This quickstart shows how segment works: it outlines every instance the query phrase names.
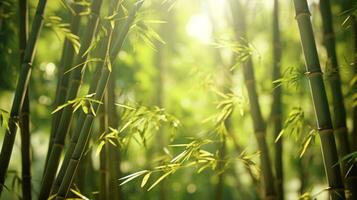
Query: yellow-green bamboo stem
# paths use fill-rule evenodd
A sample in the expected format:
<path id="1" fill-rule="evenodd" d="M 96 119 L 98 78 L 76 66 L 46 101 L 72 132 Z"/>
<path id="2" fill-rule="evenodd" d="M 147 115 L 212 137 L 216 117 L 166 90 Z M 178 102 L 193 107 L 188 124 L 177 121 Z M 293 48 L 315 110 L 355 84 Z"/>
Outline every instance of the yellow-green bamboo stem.
<path id="1" fill-rule="evenodd" d="M 334 129 L 338 152 L 341 159 L 351 153 L 350 149 L 350 145 L 348 139 L 348 132 L 346 122 L 346 113 L 340 79 L 338 62 L 336 53 L 335 40 L 335 35 L 333 27 L 333 22 L 331 10 L 330 1 L 328 0 L 320 0 L 320 11 L 322 15 L 323 28 L 324 38 L 324 43 L 326 50 L 331 69 L 328 75 L 328 80 L 330 85 L 330 89 L 332 97 L 332 102 L 334 114 L 333 123 L 334 121 Z M 349 193 L 348 199 L 357 200 L 357 190 L 353 188 L 357 188 L 357 172 L 355 167 L 350 164 L 346 162 L 342 162 L 342 167 L 341 165 L 342 172 L 342 176 L 345 177 L 346 193 L 346 198 Z"/>
<path id="2" fill-rule="evenodd" d="M 309 77 L 310 89 L 314 107 L 317 124 L 321 141 L 321 146 L 327 180 L 328 182 L 330 198 L 333 200 L 338 199 L 345 199 L 344 188 L 340 171 L 340 165 L 338 164 L 338 159 L 335 139 L 333 134 L 333 130 L 329 107 L 324 84 L 314 37 L 312 26 L 310 19 L 310 14 L 306 0 L 294 0 L 294 4 L 296 13 L 296 19 L 298 24 L 303 51 L 305 56 L 306 70 L 307 70 L 306 75 Z"/>
<path id="3" fill-rule="evenodd" d="M 281 78 L 281 44 L 280 37 L 279 14 L 279 0 L 274 0 L 273 19 L 272 28 L 273 26 L 273 80 L 277 80 L 277 79 Z M 276 178 L 275 182 L 276 186 L 277 194 L 277 200 L 284 200 L 284 187 L 283 180 L 284 176 L 283 171 L 283 163 L 282 159 L 283 151 L 283 140 L 281 137 L 275 144 L 274 155 L 275 153 L 274 159 L 275 157 L 274 163 Z M 274 134 L 274 138 L 277 138 L 282 128 L 282 87 L 276 87 L 273 92 L 273 103 L 272 108 L 271 115 L 273 122 Z"/>
<path id="4" fill-rule="evenodd" d="M 31 73 L 32 65 L 34 59 L 36 46 L 43 23 L 43 17 L 44 11 L 48 0 L 39 0 L 38 4 L 34 18 L 30 35 L 26 45 L 20 75 L 18 81 L 12 106 L 9 121 L 9 126 L 6 132 L 1 151 L 0 156 L 0 196 L 4 185 L 5 178 L 13 148 L 17 129 L 17 124 L 19 121 L 20 114 L 26 94 Z"/>
<path id="5" fill-rule="evenodd" d="M 76 172 L 79 161 L 82 156 L 84 148 L 90 136 L 90 130 L 92 123 L 94 119 L 94 115 L 88 114 L 83 125 L 78 142 L 77 143 L 75 149 L 72 154 L 70 162 L 66 170 L 64 178 L 58 191 L 56 199 L 64 199 L 66 196 L 71 185 Z M 106 60 L 108 58 L 111 63 L 121 48 L 128 32 L 131 26 L 134 21 L 136 14 L 138 10 L 142 5 L 144 1 L 138 1 L 135 6 L 131 11 L 121 32 L 117 41 L 113 44 L 114 46 L 111 45 L 111 37 L 109 37 Z M 104 63 L 103 68 L 94 99 L 101 100 L 111 73 L 108 67 L 104 65 L 109 61 Z M 111 36 L 112 31 L 111 26 L 107 26 L 108 32 Z M 97 113 L 99 106 L 99 104 L 94 105 L 94 109 Z"/>
<path id="6" fill-rule="evenodd" d="M 21 161 L 22 167 L 22 198 L 25 200 L 31 200 L 31 187 L 32 189 L 31 180 L 31 153 L 30 130 L 30 107 L 29 100 L 28 87 L 27 89 L 21 114 L 20 126 L 21 128 L 21 157 L 22 163 Z M 19 0 L 19 42 L 20 60 L 24 59 L 23 58 L 23 54 L 25 50 L 28 37 L 28 4 L 27 0 Z"/>
<path id="7" fill-rule="evenodd" d="M 69 131 L 72 118 L 73 114 L 73 106 L 66 106 L 63 110 L 59 124 L 55 134 L 55 137 L 52 148 L 50 149 L 48 163 L 45 170 L 42 180 L 39 198 L 41 199 L 45 199 L 49 196 L 51 187 L 57 171 L 61 155 L 63 150 L 65 138 Z M 66 98 L 68 100 L 74 99 L 77 95 L 82 79 L 82 68 L 85 67 L 88 54 L 84 54 L 90 46 L 95 34 L 99 20 L 100 10 L 102 4 L 102 0 L 96 0 L 92 2 L 91 9 L 91 14 L 90 19 L 87 26 L 86 33 L 81 41 L 81 46 L 77 57 L 75 63 L 76 68 L 71 72 L 69 88 Z"/>
<path id="8" fill-rule="evenodd" d="M 255 83 L 255 78 L 252 58 L 250 57 L 247 61 L 243 63 L 243 71 L 245 83 L 248 93 L 249 105 L 253 123 L 254 131 L 258 145 L 258 147 L 261 153 L 260 159 L 264 186 L 264 199 L 271 200 L 276 199 L 276 193 L 275 188 L 274 179 L 269 151 L 266 141 L 266 127 L 265 122 L 262 116 Z M 244 8 L 242 8 L 238 1 L 230 1 L 233 17 L 234 26 L 237 39 L 242 38 L 246 38 L 246 25 L 244 13 Z"/>

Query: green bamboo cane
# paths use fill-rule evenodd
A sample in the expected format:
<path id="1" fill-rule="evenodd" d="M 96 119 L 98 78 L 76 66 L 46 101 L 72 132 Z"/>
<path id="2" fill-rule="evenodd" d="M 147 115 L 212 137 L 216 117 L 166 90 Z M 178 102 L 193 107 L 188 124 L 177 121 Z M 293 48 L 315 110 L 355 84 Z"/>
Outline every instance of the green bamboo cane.
<path id="1" fill-rule="evenodd" d="M 338 164 L 338 159 L 335 138 L 334 140 L 333 129 L 330 114 L 329 107 L 324 84 L 316 47 L 312 26 L 310 19 L 310 14 L 306 0 L 294 0 L 294 4 L 296 13 L 296 19 L 298 24 L 302 46 L 305 57 L 307 75 L 309 79 L 311 95 L 312 96 L 319 133 L 321 141 L 321 145 L 326 175 L 329 187 L 330 195 L 331 199 L 345 199 L 344 188 L 340 171 L 340 167 Z"/>
<path id="2" fill-rule="evenodd" d="M 56 199 L 63 199 L 65 198 L 70 187 L 72 183 L 73 177 L 75 176 L 78 164 L 82 156 L 84 148 L 90 136 L 90 130 L 92 123 L 94 119 L 94 115 L 88 114 L 83 125 L 79 138 L 74 151 L 72 153 L 70 162 L 66 170 L 65 175 L 58 192 Z M 132 9 L 120 34 L 117 41 L 115 42 L 113 47 L 109 48 L 111 45 L 108 45 L 107 51 L 109 55 L 109 62 L 112 62 L 120 50 L 122 46 L 128 32 L 131 26 L 134 21 L 136 14 L 138 10 L 142 5 L 144 1 L 138 1 L 133 9 Z M 94 99 L 101 100 L 104 92 L 111 72 L 109 68 L 104 65 L 108 63 L 104 63 L 103 68 Z M 99 105 L 95 104 L 93 109 L 97 112 Z M 110 44 L 110 39 L 108 43 Z M 110 48 L 110 53 L 108 52 Z"/>
<path id="3" fill-rule="evenodd" d="M 9 163 L 15 139 L 20 112 L 22 110 L 23 104 L 26 94 L 31 73 L 32 64 L 35 54 L 35 50 L 37 42 L 43 23 L 43 16 L 47 1 L 48 0 L 39 0 L 35 15 L 33 21 L 31 32 L 28 39 L 24 54 L 21 70 L 16 89 L 9 120 L 9 126 L 7 131 L 6 131 L 4 140 L 0 155 L 0 195 L 1 195 L 4 184 L 6 173 Z"/>
<path id="4" fill-rule="evenodd" d="M 66 154 L 57 177 L 55 180 L 51 190 L 51 194 L 55 194 L 57 193 L 61 183 L 65 174 L 65 170 L 66 170 L 70 161 L 70 157 L 74 150 L 75 146 L 78 141 L 79 136 L 81 131 L 82 125 L 85 121 L 86 115 L 83 111 L 80 111 L 78 122 L 73 135 L 72 135 L 70 143 Z M 95 93 L 102 69 L 100 64 L 97 64 L 95 73 L 94 74 L 93 80 L 91 83 L 90 88 L 88 93 L 90 94 Z M 106 39 L 103 39 L 99 45 L 100 46 L 98 52 L 98 57 L 101 58 L 105 57 L 106 49 L 106 43 L 107 43 Z M 118 4 L 117 8 L 121 5 L 122 1 L 118 1 L 117 4 Z"/>
<path id="5" fill-rule="evenodd" d="M 273 80 L 278 80 L 281 76 L 281 44 L 280 37 L 279 14 L 279 4 L 278 0 L 274 0 L 273 17 L 273 25 L 272 23 L 273 31 Z M 283 140 L 281 139 L 275 143 L 274 155 L 275 154 L 274 166 L 275 166 L 276 181 L 275 181 L 277 193 L 277 200 L 284 200 L 283 167 L 282 157 L 283 151 Z M 273 103 L 272 108 L 271 115 L 273 122 L 273 126 L 274 138 L 277 138 L 282 128 L 282 87 L 276 87 L 273 92 Z"/>
<path id="6" fill-rule="evenodd" d="M 352 141 L 352 145 L 353 151 L 357 151 L 357 107 L 354 107 L 353 110 L 353 128 Z M 355 74 L 357 74 L 357 21 L 356 16 L 352 16 L 352 20 L 354 37 L 354 53 L 355 51 L 354 66 Z"/>
<path id="7" fill-rule="evenodd" d="M 71 141 L 67 150 L 69 152 L 73 152 L 75 147 L 76 142 L 77 143 L 82 126 L 85 120 L 86 114 L 81 110 L 78 118 L 75 130 L 71 138 Z M 65 170 L 69 163 L 70 159 L 66 152 L 66 155 L 62 163 L 60 170 L 54 183 L 51 190 L 51 194 L 53 194 L 57 193 L 59 187 L 62 181 L 63 177 L 65 173 Z M 100 66 L 96 66 L 96 71 L 95 69 L 93 80 L 91 83 L 88 94 L 94 94 L 99 80 L 101 71 L 101 67 Z"/>
<path id="8" fill-rule="evenodd" d="M 355 76 L 357 75 L 357 19 L 355 15 L 352 15 L 351 18 L 352 26 L 353 30 L 354 48 L 354 63 L 353 68 Z M 357 106 L 354 106 L 353 109 L 353 124 L 351 146 L 353 151 L 357 151 Z M 353 86 L 353 88 L 356 92 L 357 90 L 357 84 L 356 82 Z"/>
<path id="9" fill-rule="evenodd" d="M 63 74 L 69 70 L 72 65 L 75 54 L 75 50 L 73 46 L 69 40 L 65 38 L 62 54 L 61 61 L 59 67 L 58 80 L 57 84 L 55 101 L 54 106 L 56 107 L 65 103 L 67 91 L 69 83 L 69 79 L 70 73 Z M 45 168 L 46 169 L 47 164 L 53 144 L 55 137 L 56 131 L 58 128 L 60 117 L 61 119 L 62 110 L 61 110 L 53 114 L 52 122 L 50 139 L 49 143 L 48 152 L 46 157 Z M 72 16 L 71 22 L 70 29 L 73 34 L 78 34 L 80 23 L 81 16 L 79 15 L 80 9 L 81 9 L 79 5 L 74 3 L 74 12 Z"/>
<path id="10" fill-rule="evenodd" d="M 351 23 L 351 30 L 353 45 L 353 56 L 354 62 L 353 60 L 352 65 L 354 76 L 357 76 L 357 19 L 355 13 L 350 13 L 349 20 Z M 350 148 L 352 152 L 357 151 L 357 106 L 353 106 L 352 109 L 352 127 L 350 144 Z M 354 5 L 355 1 L 353 0 L 342 0 L 339 2 L 343 11 L 346 11 L 351 9 Z M 355 94 L 357 90 L 357 84 L 355 81 L 351 88 L 353 93 Z"/>
<path id="11" fill-rule="evenodd" d="M 108 144 L 104 144 L 104 145 L 101 150 L 99 158 L 100 162 L 99 170 L 100 172 L 100 182 L 99 199 L 103 200 L 108 199 L 109 199 L 109 192 L 110 194 L 109 187 L 109 176 L 108 163 L 109 163 L 107 158 L 108 154 Z M 108 129 L 108 108 L 107 110 L 108 103 L 107 88 L 106 90 L 103 99 L 103 104 L 100 108 L 100 112 L 101 116 L 99 117 L 100 119 L 100 128 L 99 133 L 101 134 L 107 131 Z"/>
<path id="12" fill-rule="evenodd" d="M 78 118 L 78 122 L 73 135 L 72 135 L 70 143 L 66 154 L 57 177 L 53 185 L 51 190 L 51 194 L 56 194 L 62 181 L 65 174 L 65 170 L 66 170 L 70 161 L 70 157 L 74 149 L 79 137 L 83 123 L 84 123 L 86 116 L 86 114 L 82 111 L 81 110 Z M 95 93 L 96 88 L 100 78 L 102 67 L 101 69 L 101 64 L 97 64 L 93 79 L 90 86 L 89 91 L 88 93 L 91 94 Z M 99 59 L 105 57 L 107 40 L 103 39 L 99 45 L 98 55 Z M 123 2 L 119 0 L 118 5 L 119 5 Z"/>
<path id="13" fill-rule="evenodd" d="M 109 161 L 110 180 L 109 187 L 113 194 L 112 194 L 114 199 L 122 199 L 122 192 L 121 187 L 118 181 L 122 174 L 120 168 L 121 155 L 120 157 L 121 150 L 118 142 L 116 142 L 117 146 L 109 145 L 110 163 Z M 112 74 L 109 81 L 108 86 L 108 107 L 109 107 L 108 111 L 109 119 L 108 117 L 109 125 L 109 126 L 113 128 L 117 128 L 119 124 L 119 117 L 116 109 L 115 102 L 116 97 L 115 92 L 116 68 L 113 68 Z"/>
<path id="14" fill-rule="evenodd" d="M 57 171 L 61 154 L 63 150 L 64 142 L 66 136 L 69 130 L 73 114 L 73 107 L 69 106 L 64 108 L 61 117 L 58 127 L 56 131 L 55 137 L 48 161 L 42 181 L 39 198 L 42 199 L 46 199 L 50 192 L 51 187 Z M 91 17 L 89 21 L 87 26 L 86 33 L 82 38 L 80 50 L 75 62 L 74 62 L 77 67 L 71 72 L 69 88 L 66 99 L 69 100 L 74 99 L 77 95 L 82 79 L 82 68 L 85 67 L 88 54 L 84 54 L 90 46 L 95 34 L 98 25 L 99 19 L 100 9 L 102 4 L 102 0 L 96 0 L 92 2 L 91 9 Z"/>
<path id="15" fill-rule="evenodd" d="M 271 200 L 276 199 L 276 193 L 274 185 L 274 179 L 271 162 L 269 154 L 269 150 L 266 141 L 266 127 L 265 122 L 262 116 L 257 93 L 256 89 L 253 64 L 251 57 L 243 65 L 243 71 L 245 82 L 246 87 L 248 92 L 248 96 L 250 104 L 250 109 L 252 117 L 254 130 L 259 149 L 261 153 L 260 159 L 261 165 L 264 184 L 264 199 L 268 199 Z M 230 1 L 233 16 L 233 20 L 237 37 L 238 38 L 246 38 L 246 28 L 244 12 L 238 1 Z"/>
<path id="16" fill-rule="evenodd" d="M 333 28 L 333 22 L 331 10 L 330 1 L 328 0 L 320 0 L 320 11 L 322 16 L 324 39 L 324 43 L 331 68 L 328 79 L 332 96 L 332 103 L 334 114 L 333 123 L 334 121 L 334 127 L 335 137 L 338 149 L 339 157 L 341 159 L 351 153 L 350 147 L 348 139 L 348 131 L 346 123 L 346 113 L 340 79 L 338 62 L 336 53 L 335 40 L 335 34 Z M 346 192 L 347 197 L 347 192 L 352 195 L 348 199 L 357 199 L 357 190 L 353 188 L 357 188 L 357 174 L 356 167 L 352 166 L 346 162 L 342 162 L 342 174 L 345 178 Z"/>
<path id="17" fill-rule="evenodd" d="M 30 121 L 29 117 L 30 113 L 30 107 L 29 103 L 28 88 L 27 89 L 21 114 L 21 120 L 20 124 L 21 130 L 21 142 L 22 176 L 22 198 L 25 200 L 31 200 L 31 160 L 30 129 Z M 19 42 L 20 60 L 22 60 L 24 55 L 23 55 L 26 47 L 26 43 L 28 38 L 28 4 L 27 0 L 20 0 L 19 3 Z"/>

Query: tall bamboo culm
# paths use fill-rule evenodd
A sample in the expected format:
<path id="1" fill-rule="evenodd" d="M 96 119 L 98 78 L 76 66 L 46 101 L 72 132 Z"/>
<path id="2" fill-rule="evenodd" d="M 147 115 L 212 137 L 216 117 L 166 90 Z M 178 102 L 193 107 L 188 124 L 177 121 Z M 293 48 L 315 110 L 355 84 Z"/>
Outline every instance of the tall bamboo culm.
<path id="1" fill-rule="evenodd" d="M 71 68 L 74 58 L 76 54 L 73 46 L 68 39 L 65 39 L 63 47 L 61 59 L 59 67 L 58 77 L 56 91 L 56 95 L 54 104 L 54 108 L 65 103 L 66 99 L 67 89 L 68 91 L 69 79 L 70 73 L 64 73 Z M 60 117 L 61 119 L 62 110 L 61 110 L 53 114 L 52 119 L 51 131 L 50 138 L 47 155 L 46 159 L 45 170 L 47 165 L 48 159 L 50 155 L 55 137 L 56 131 L 58 128 Z M 72 13 L 71 20 L 70 29 L 72 33 L 77 35 L 79 30 L 81 17 L 78 13 L 82 10 L 79 4 L 73 3 L 73 9 L 74 13 Z"/>
<path id="2" fill-rule="evenodd" d="M 263 198 L 267 200 L 276 200 L 276 193 L 274 184 L 274 179 L 269 151 L 266 141 L 266 125 L 261 112 L 258 96 L 256 89 L 253 64 L 251 57 L 243 63 L 243 71 L 245 83 L 247 89 L 249 101 L 250 110 L 252 117 L 254 131 L 258 145 L 258 147 L 261 153 L 260 160 L 261 164 L 262 174 L 264 185 L 264 193 Z M 236 39 L 245 38 L 246 40 L 246 24 L 245 20 L 244 9 L 238 1 L 230 1 L 233 17 L 234 28 L 236 35 Z"/>
<path id="3" fill-rule="evenodd" d="M 58 168 L 60 159 L 63 149 L 66 136 L 69 131 L 72 118 L 73 114 L 73 106 L 68 106 L 63 109 L 59 124 L 56 130 L 55 137 L 52 148 L 49 149 L 47 163 L 42 180 L 39 198 L 44 199 L 48 198 L 51 188 L 53 182 Z M 67 93 L 66 100 L 71 100 L 76 98 L 82 79 L 82 68 L 85 67 L 88 54 L 84 54 L 90 46 L 96 32 L 99 20 L 100 11 L 102 3 L 102 0 L 96 0 L 92 1 L 90 18 L 87 25 L 86 30 L 86 34 L 82 37 L 81 42 L 81 46 L 78 54 L 73 65 L 78 67 L 71 71 L 69 86 Z"/>
<path id="4" fill-rule="evenodd" d="M 342 92 L 338 61 L 336 53 L 335 40 L 335 35 L 333 27 L 333 17 L 332 17 L 330 1 L 328 0 L 320 0 L 320 10 L 322 17 L 324 38 L 324 42 L 323 42 L 327 52 L 328 61 L 330 69 L 328 75 L 328 79 L 332 96 L 332 103 L 334 114 L 333 123 L 334 121 L 334 130 L 337 147 L 340 159 L 341 159 L 351 153 L 350 147 L 348 139 L 348 131 L 346 123 L 346 113 L 343 94 Z M 356 166 L 351 166 L 348 162 L 343 162 L 341 167 L 342 171 L 342 176 L 345 177 L 346 193 L 346 197 L 349 199 L 357 200 L 357 190 L 354 188 L 357 188 L 357 175 Z"/>
<path id="5" fill-rule="evenodd" d="M 102 148 L 100 153 L 99 160 L 100 181 L 99 196 L 99 200 L 104 200 L 109 199 L 110 194 L 109 187 L 109 168 L 108 164 L 110 159 L 108 159 L 108 145 L 112 145 L 110 144 L 105 144 Z M 106 89 L 103 99 L 103 104 L 100 108 L 100 115 L 99 120 L 100 124 L 99 129 L 99 133 L 102 134 L 107 131 L 108 131 L 108 96 L 107 91 Z"/>
<path id="6" fill-rule="evenodd" d="M 351 16 L 351 17 L 353 37 L 354 43 L 354 60 L 353 69 L 356 77 L 357 75 L 357 17 L 354 15 Z M 351 141 L 351 145 L 352 151 L 357 151 L 357 106 L 353 107 L 353 125 Z M 353 87 L 354 90 L 357 91 L 357 83 L 355 83 Z"/>
<path id="7" fill-rule="evenodd" d="M 309 80 L 312 99 L 314 106 L 318 129 L 321 141 L 322 154 L 324 163 L 327 180 L 328 182 L 330 198 L 333 200 L 340 199 L 345 199 L 344 188 L 340 171 L 340 167 L 338 164 L 338 159 L 336 145 L 329 108 L 329 106 L 323 81 L 322 73 L 317 52 L 312 26 L 310 19 L 310 14 L 306 0 L 294 0 L 294 4 L 296 13 L 296 19 L 298 24 L 303 51 L 305 56 L 306 70 L 307 70 L 306 74 Z"/>
<path id="8" fill-rule="evenodd" d="M 31 200 L 31 157 L 30 122 L 30 112 L 29 95 L 28 93 L 29 89 L 27 88 L 22 110 L 21 114 L 20 123 L 21 144 L 22 176 L 22 198 L 25 200 Z M 23 60 L 24 52 L 26 47 L 26 43 L 28 38 L 28 4 L 27 0 L 19 0 L 19 42 L 20 60 Z"/>
<path id="9" fill-rule="evenodd" d="M 57 193 L 61 183 L 63 180 L 65 173 L 70 161 L 71 156 L 74 150 L 79 138 L 83 123 L 85 122 L 86 114 L 82 111 L 81 110 L 78 118 L 78 122 L 73 135 L 71 136 L 71 140 L 63 161 L 61 166 L 57 177 L 55 180 L 51 190 L 51 194 L 55 194 Z M 96 92 L 96 89 L 101 75 L 102 67 L 102 63 L 98 63 L 96 66 L 96 69 L 89 89 L 88 94 L 92 94 Z M 100 42 L 96 57 L 100 58 L 105 58 L 107 46 L 108 38 L 106 37 L 100 41 Z M 122 2 L 118 1 L 116 8 L 120 6 Z"/>
<path id="10" fill-rule="evenodd" d="M 57 193 L 56 199 L 65 199 L 74 177 L 76 173 L 77 167 L 80 160 L 89 137 L 90 137 L 90 129 L 92 125 L 95 116 L 91 114 L 88 114 L 85 119 L 84 123 L 82 127 L 78 141 L 73 152 L 67 152 L 71 158 L 68 166 L 65 171 L 66 171 L 62 182 Z M 137 12 L 142 5 L 144 1 L 141 0 L 136 3 L 134 8 L 130 12 L 127 19 L 125 24 L 119 35 L 117 40 L 111 45 L 111 36 L 109 38 L 106 59 L 110 59 L 104 62 L 102 69 L 101 76 L 99 80 L 94 99 L 101 100 L 103 96 L 106 86 L 110 77 L 111 71 L 107 66 L 108 62 L 112 63 L 114 59 L 119 52 L 122 46 L 128 32 L 130 28 L 134 21 Z M 100 104 L 95 104 L 93 109 L 97 112 Z M 111 26 L 107 26 L 108 31 L 107 32 L 111 35 L 112 31 Z"/>
<path id="11" fill-rule="evenodd" d="M 6 130 L 5 136 L 2 147 L 0 155 L 0 195 L 1 195 L 5 179 L 6 174 L 10 160 L 17 130 L 17 124 L 19 121 L 20 114 L 26 94 L 31 73 L 32 65 L 35 54 L 36 45 L 43 23 L 43 17 L 44 11 L 48 0 L 40 0 L 38 3 L 33 21 L 31 32 L 27 41 L 22 63 L 20 75 L 18 80 L 9 120 L 8 124 L 9 124 L 8 130 Z"/>
<path id="12" fill-rule="evenodd" d="M 109 161 L 110 180 L 109 184 L 110 190 L 113 194 L 113 198 L 121 200 L 123 199 L 122 188 L 119 183 L 119 178 L 122 177 L 122 174 L 120 166 L 121 164 L 121 150 L 119 142 L 116 142 L 117 146 L 110 145 L 109 147 L 110 163 Z M 118 128 L 119 124 L 119 118 L 115 104 L 116 100 L 116 95 L 115 90 L 116 86 L 115 84 L 117 67 L 112 69 L 112 74 L 109 81 L 108 86 L 108 107 L 111 109 L 108 109 L 109 121 L 109 126 L 113 128 Z"/>
<path id="13" fill-rule="evenodd" d="M 277 80 L 277 79 L 281 78 L 281 41 L 280 37 L 279 14 L 279 0 L 274 0 L 272 29 L 273 27 L 273 45 L 272 43 L 273 49 L 273 80 Z M 281 137 L 275 144 L 274 155 L 275 153 L 274 159 L 274 163 L 276 178 L 275 185 L 276 183 L 277 196 L 277 200 L 284 200 L 284 187 L 283 158 L 283 140 Z M 274 138 L 277 138 L 282 128 L 282 87 L 276 87 L 273 92 L 273 103 L 272 108 L 271 115 L 273 122 L 273 126 Z"/>
<path id="14" fill-rule="evenodd" d="M 84 110 L 80 110 L 79 116 L 77 120 L 76 126 L 74 130 L 72 137 L 71 135 L 71 140 L 68 147 L 67 151 L 72 153 L 78 140 L 81 129 L 81 127 L 84 122 L 86 115 L 83 111 Z M 63 161 L 59 172 L 52 186 L 51 191 L 51 195 L 57 193 L 58 189 L 63 178 L 65 172 L 64 170 L 68 164 L 70 160 L 70 157 L 66 156 L 68 155 L 66 152 L 66 155 Z M 96 70 L 94 72 L 94 77 L 89 89 L 88 94 L 92 94 L 95 93 L 95 90 L 100 77 L 101 70 L 101 66 L 96 66 Z"/>

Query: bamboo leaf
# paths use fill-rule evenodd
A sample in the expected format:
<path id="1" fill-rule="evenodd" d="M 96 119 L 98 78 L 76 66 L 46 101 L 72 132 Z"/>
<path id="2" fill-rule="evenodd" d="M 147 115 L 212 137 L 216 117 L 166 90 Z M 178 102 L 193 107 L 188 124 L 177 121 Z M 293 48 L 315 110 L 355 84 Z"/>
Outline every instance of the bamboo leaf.
<path id="1" fill-rule="evenodd" d="M 151 185 L 151 187 L 146 191 L 150 191 L 152 189 L 158 184 L 165 178 L 171 174 L 172 172 L 173 171 L 168 171 L 170 172 L 167 172 L 163 175 L 157 180 L 156 181 L 155 183 Z"/>
<path id="2" fill-rule="evenodd" d="M 70 191 L 79 197 L 84 200 L 89 200 L 89 198 L 88 198 L 76 190 L 75 190 L 71 188 Z"/>
<path id="3" fill-rule="evenodd" d="M 123 185 L 128 182 L 150 171 L 146 170 L 142 170 L 144 171 L 140 171 L 129 175 L 119 179 L 120 180 L 126 180 L 124 181 L 120 184 L 120 186 Z"/>
<path id="4" fill-rule="evenodd" d="M 98 146 L 96 150 L 96 156 L 100 156 L 99 155 L 102 149 L 105 144 L 105 141 L 101 141 Z"/>
<path id="5" fill-rule="evenodd" d="M 144 176 L 142 180 L 141 187 L 144 187 L 149 179 L 152 172 L 147 173 L 145 176 Z"/>

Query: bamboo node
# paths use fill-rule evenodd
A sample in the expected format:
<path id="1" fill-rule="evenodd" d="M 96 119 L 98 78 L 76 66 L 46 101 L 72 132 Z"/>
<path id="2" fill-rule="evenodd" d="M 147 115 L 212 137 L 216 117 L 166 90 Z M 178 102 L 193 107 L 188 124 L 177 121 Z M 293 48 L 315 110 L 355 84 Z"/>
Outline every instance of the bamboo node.
<path id="1" fill-rule="evenodd" d="M 334 130 L 333 128 L 325 128 L 321 127 L 323 128 L 318 128 L 319 135 L 320 134 L 327 134 L 335 131 Z"/>
<path id="2" fill-rule="evenodd" d="M 309 79 L 311 77 L 318 76 L 323 74 L 321 70 L 316 71 L 306 72 L 304 73 Z"/>
<path id="3" fill-rule="evenodd" d="M 295 19 L 297 20 L 302 17 L 306 16 L 310 17 L 311 16 L 310 12 L 306 11 L 308 12 L 303 12 L 296 14 Z"/>
<path id="4" fill-rule="evenodd" d="M 64 148 L 64 144 L 56 143 L 54 143 L 53 146 L 58 146 L 56 147 Z"/>
<path id="5" fill-rule="evenodd" d="M 341 133 L 349 131 L 347 130 L 349 129 L 345 126 L 344 126 L 337 128 L 333 131 L 337 132 L 341 132 Z"/>

